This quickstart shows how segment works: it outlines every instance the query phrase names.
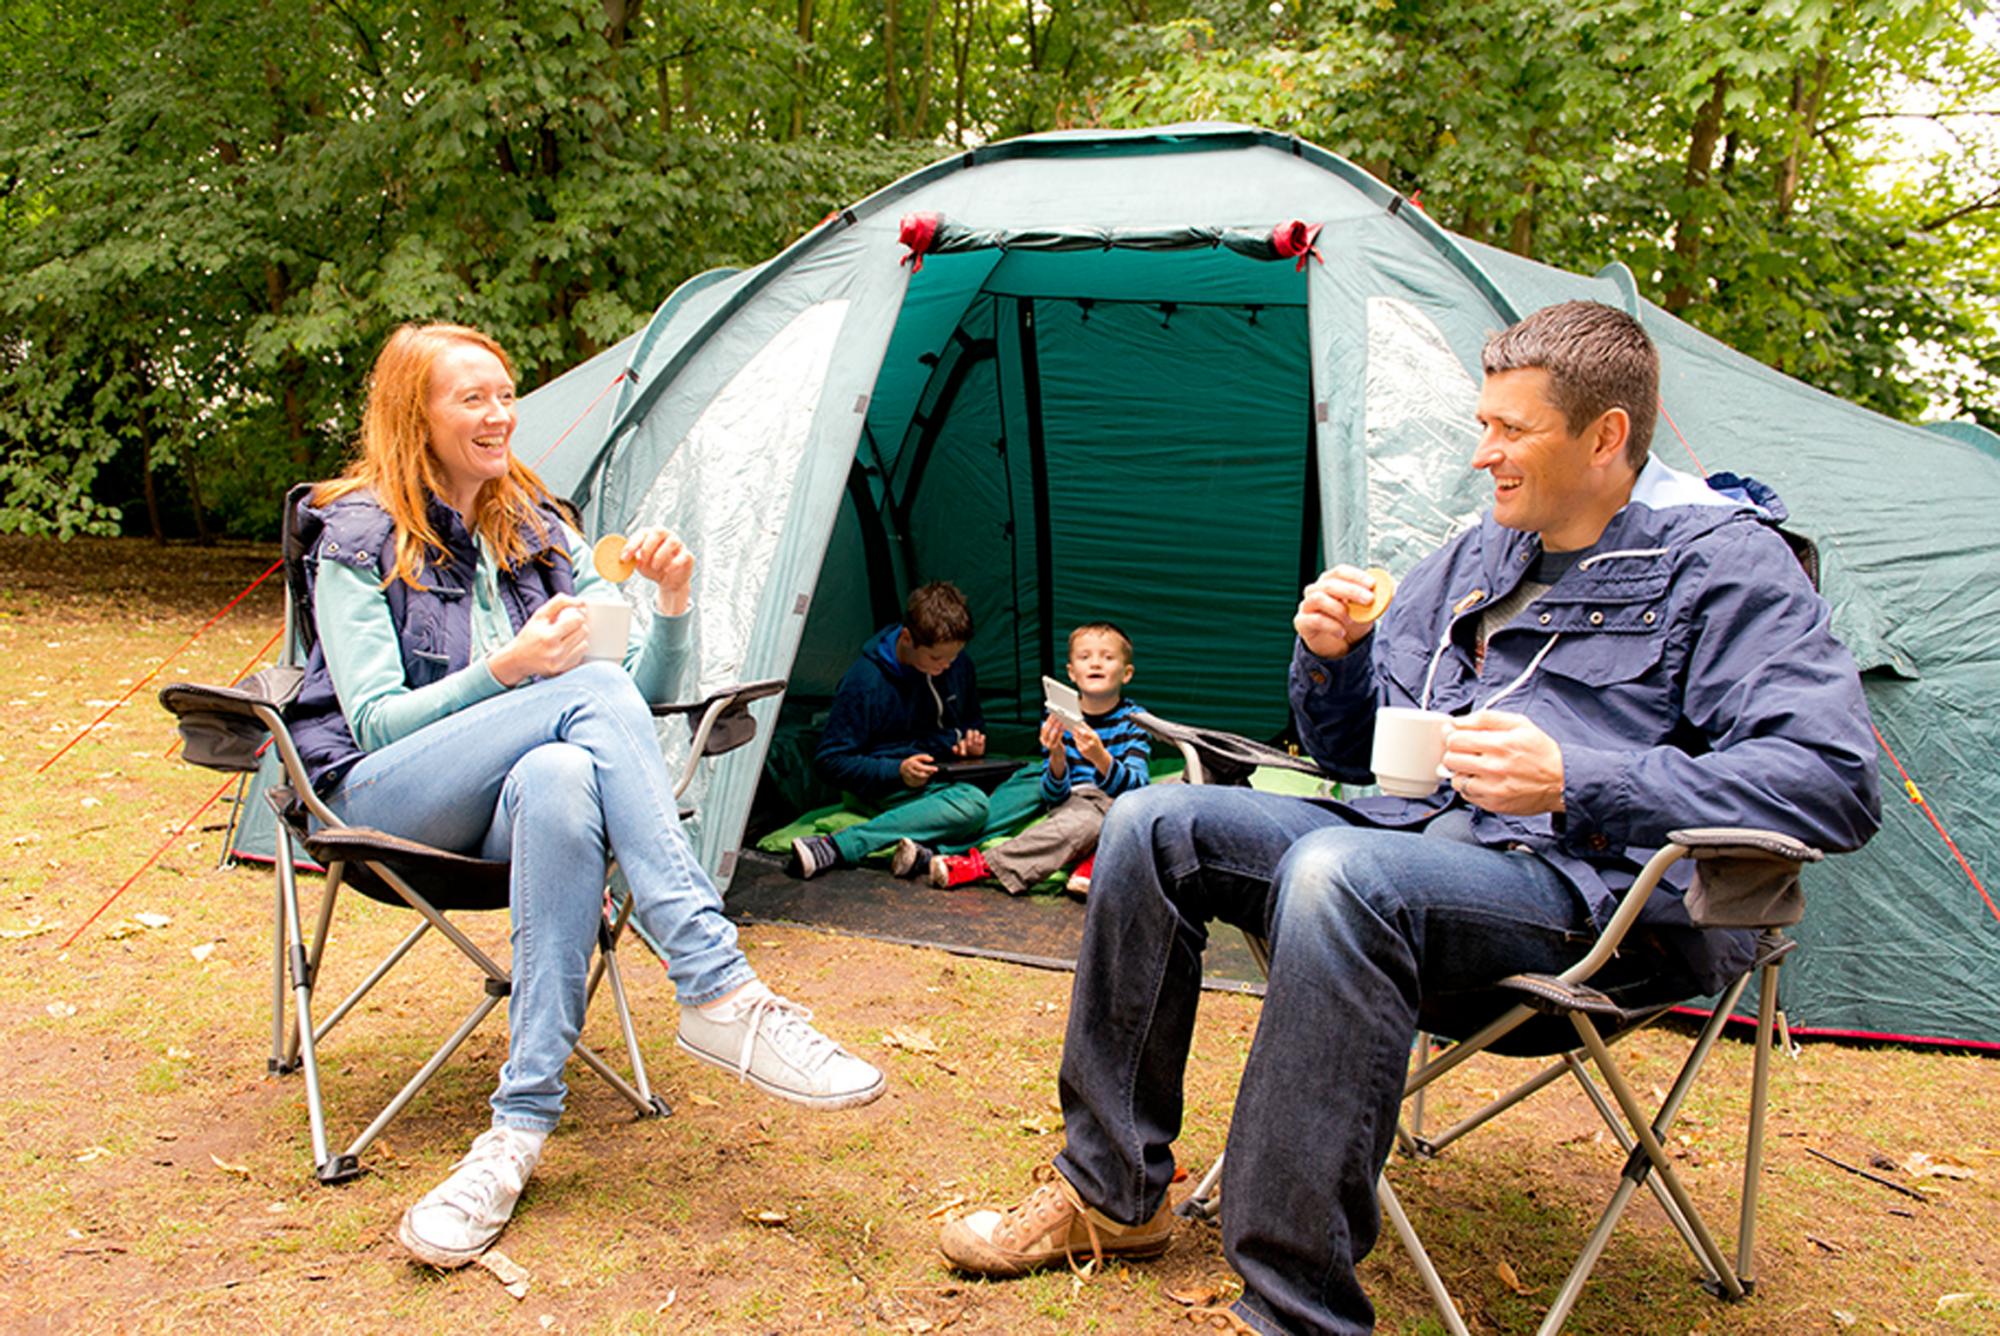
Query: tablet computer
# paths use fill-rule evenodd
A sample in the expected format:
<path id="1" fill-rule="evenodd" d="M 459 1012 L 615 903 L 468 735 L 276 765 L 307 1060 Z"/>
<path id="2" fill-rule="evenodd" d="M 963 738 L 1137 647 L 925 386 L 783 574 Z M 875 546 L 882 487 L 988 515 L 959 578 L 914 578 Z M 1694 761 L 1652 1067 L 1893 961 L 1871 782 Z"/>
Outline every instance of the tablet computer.
<path id="1" fill-rule="evenodd" d="M 936 772 L 929 781 L 934 784 L 969 783 L 989 791 L 1009 778 L 1023 766 L 1024 762 L 1020 757 L 957 758 L 941 757 L 935 760 Z"/>
<path id="2" fill-rule="evenodd" d="M 1084 722 L 1079 694 L 1074 687 L 1044 674 L 1042 678 L 1046 712 L 1061 719 L 1069 727 L 1081 727 Z"/>

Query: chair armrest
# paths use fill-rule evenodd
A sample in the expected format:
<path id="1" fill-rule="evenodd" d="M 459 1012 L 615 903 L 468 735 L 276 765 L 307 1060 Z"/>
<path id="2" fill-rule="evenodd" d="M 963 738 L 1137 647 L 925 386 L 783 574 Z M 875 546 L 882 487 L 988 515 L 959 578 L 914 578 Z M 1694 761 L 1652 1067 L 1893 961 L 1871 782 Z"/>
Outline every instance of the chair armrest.
<path id="1" fill-rule="evenodd" d="M 1176 747 L 1188 764 L 1188 782 L 1200 784 L 1244 785 L 1254 769 L 1268 766 L 1296 771 L 1320 778 L 1327 777 L 1313 760 L 1226 731 L 1207 729 L 1163 719 L 1144 710 L 1134 710 L 1132 720 L 1155 737 Z"/>
<path id="2" fill-rule="evenodd" d="M 237 772 L 256 771 L 268 728 L 267 718 L 276 716 L 297 697 L 304 681 L 304 669 L 280 664 L 251 674 L 233 687 L 173 682 L 159 691 L 161 705 L 176 716 L 188 761 L 212 769 Z"/>
<path id="3" fill-rule="evenodd" d="M 1800 870 L 1804 864 L 1823 861 L 1822 851 L 1780 833 L 1744 827 L 1712 827 L 1671 831 L 1668 838 L 1696 860 L 1695 877 L 1684 901 L 1692 922 L 1701 927 L 1774 928 L 1789 926 L 1802 919 L 1804 903 Z"/>
<path id="4" fill-rule="evenodd" d="M 687 716 L 694 739 L 694 755 L 721 756 L 747 742 L 755 735 L 756 722 L 748 712 L 748 706 L 755 701 L 779 694 L 787 687 L 784 679 L 769 679 L 726 687 L 698 700 L 652 705 L 651 710 L 655 717 Z"/>

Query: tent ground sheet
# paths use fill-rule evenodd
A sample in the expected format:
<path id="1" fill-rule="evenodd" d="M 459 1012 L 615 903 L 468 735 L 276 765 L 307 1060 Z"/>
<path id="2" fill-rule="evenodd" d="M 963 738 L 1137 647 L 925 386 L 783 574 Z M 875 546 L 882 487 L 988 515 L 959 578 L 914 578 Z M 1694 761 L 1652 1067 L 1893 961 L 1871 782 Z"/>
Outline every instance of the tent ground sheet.
<path id="1" fill-rule="evenodd" d="M 837 867 L 807 881 L 790 875 L 781 856 L 744 849 L 726 898 L 726 910 L 739 924 L 788 923 L 850 935 L 1053 969 L 1073 970 L 1085 918 L 1085 904 L 1064 894 L 1011 896 L 993 886 L 944 891 L 867 867 Z M 1225 924 L 1213 925 L 1204 957 L 1205 988 L 1262 994 L 1262 976 L 1240 933 Z"/>

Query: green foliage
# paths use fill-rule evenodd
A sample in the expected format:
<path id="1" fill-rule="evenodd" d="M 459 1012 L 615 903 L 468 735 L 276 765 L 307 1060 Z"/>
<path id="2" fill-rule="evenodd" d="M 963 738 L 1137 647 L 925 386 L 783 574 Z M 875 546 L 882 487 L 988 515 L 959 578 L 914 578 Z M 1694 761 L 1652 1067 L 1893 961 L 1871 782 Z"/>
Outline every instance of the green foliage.
<path id="1" fill-rule="evenodd" d="M 1664 305 L 1752 355 L 1832 391 L 1905 417 L 1929 408 L 2000 421 L 2000 151 L 1990 130 L 2000 98 L 1991 16 L 1953 0 L 1613 1 L 1581 7 L 1550 0 L 884 0 L 858 5 L 730 0 L 464 0 L 442 12 L 375 0 L 13 1 L 0 21 L 0 529 L 66 534 L 150 527 L 268 534 L 284 483 L 337 468 L 351 435 L 361 372 L 391 326 L 404 319 L 461 319 L 490 329 L 516 353 L 528 388 L 632 331 L 688 275 L 762 260 L 835 209 L 955 146 L 1068 125 L 1225 118 L 1293 131 L 1347 155 L 1467 235 L 1578 270 L 1622 259 Z M 1886 172 L 1878 132 L 1911 107 L 1962 139 Z"/>
<path id="2" fill-rule="evenodd" d="M 1191 113 L 1259 123 L 1301 134 L 1355 160 L 1462 234 L 1585 273 L 1616 259 L 1631 266 L 1645 291 L 1707 332 L 1792 375 L 1890 414 L 1911 417 L 1927 408 L 1991 418 L 2000 386 L 2000 265 L 2000 56 L 1969 20 L 1984 8 L 1948 0 L 1868 0 L 1864 3 L 1622 0 L 1582 7 L 1545 0 L 1467 0 L 1444 7 L 1411 0 L 1295 0 L 1270 7 L 1214 0 L 1187 17 L 1125 33 L 1128 69 L 1102 107 L 1108 123 L 1140 124 Z M 1911 108 L 1960 136 L 1952 148 L 1891 170 L 1876 137 L 1893 112 Z"/>

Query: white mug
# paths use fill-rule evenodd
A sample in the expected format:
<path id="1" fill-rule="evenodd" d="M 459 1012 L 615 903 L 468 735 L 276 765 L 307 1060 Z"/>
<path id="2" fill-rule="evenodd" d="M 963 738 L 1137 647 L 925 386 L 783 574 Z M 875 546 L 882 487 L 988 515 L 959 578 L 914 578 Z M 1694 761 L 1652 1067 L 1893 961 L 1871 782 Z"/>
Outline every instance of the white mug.
<path id="1" fill-rule="evenodd" d="M 1376 716 L 1370 765 L 1383 792 L 1406 798 L 1424 798 L 1433 794 L 1442 780 L 1450 777 L 1440 766 L 1452 717 L 1444 712 L 1392 706 L 1380 708 Z"/>
<path id="2" fill-rule="evenodd" d="M 622 661 L 627 648 L 632 614 L 630 606 L 622 601 L 598 600 L 586 600 L 583 605 L 588 627 L 586 659 Z"/>

